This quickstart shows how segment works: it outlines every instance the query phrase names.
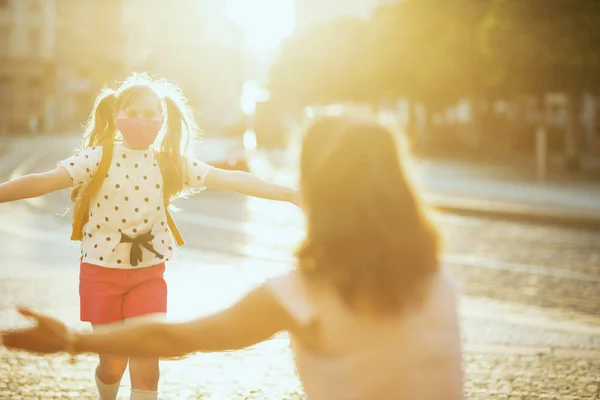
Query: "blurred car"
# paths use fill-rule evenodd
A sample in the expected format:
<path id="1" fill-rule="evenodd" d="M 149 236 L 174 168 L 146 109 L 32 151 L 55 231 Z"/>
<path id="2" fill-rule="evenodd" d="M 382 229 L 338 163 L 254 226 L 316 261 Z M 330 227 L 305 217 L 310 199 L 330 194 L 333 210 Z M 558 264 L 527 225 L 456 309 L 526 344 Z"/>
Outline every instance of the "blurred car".
<path id="1" fill-rule="evenodd" d="M 198 143 L 192 151 L 196 158 L 214 167 L 223 169 L 249 172 L 248 156 L 244 140 L 244 136 L 226 136 L 215 134 L 206 134 L 202 140 Z"/>

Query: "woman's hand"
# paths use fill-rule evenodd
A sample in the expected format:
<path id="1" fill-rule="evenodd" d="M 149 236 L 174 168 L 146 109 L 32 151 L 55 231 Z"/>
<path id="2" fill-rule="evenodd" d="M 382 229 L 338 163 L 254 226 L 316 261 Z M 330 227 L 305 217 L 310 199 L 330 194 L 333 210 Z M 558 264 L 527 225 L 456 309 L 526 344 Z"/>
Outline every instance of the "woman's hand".
<path id="1" fill-rule="evenodd" d="M 33 327 L 0 332 L 1 342 L 6 347 L 10 349 L 23 350 L 35 353 L 46 354 L 61 352 L 67 350 L 69 339 L 69 331 L 63 323 L 53 318 L 36 313 L 26 308 L 20 308 L 18 310 L 22 315 L 34 319 L 37 324 Z"/>

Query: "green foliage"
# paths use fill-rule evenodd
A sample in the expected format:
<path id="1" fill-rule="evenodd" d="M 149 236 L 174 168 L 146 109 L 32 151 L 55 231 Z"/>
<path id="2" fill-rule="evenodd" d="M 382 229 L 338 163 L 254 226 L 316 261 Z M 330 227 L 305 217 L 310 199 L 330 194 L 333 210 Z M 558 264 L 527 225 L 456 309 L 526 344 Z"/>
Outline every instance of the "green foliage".
<path id="1" fill-rule="evenodd" d="M 481 52 L 492 67 L 488 72 L 488 76 L 493 75 L 497 77 L 489 83 L 496 86 L 503 86 L 507 91 L 539 93 L 552 90 L 561 91 L 580 91 L 585 88 L 598 90 L 598 74 L 600 70 L 600 3 L 596 0 L 495 0 L 482 22 L 481 41 Z"/>
<path id="2" fill-rule="evenodd" d="M 435 108 L 451 103 L 462 97 L 477 97 L 483 95 L 509 95 L 521 93 L 539 93 L 556 90 L 569 91 L 600 88 L 600 0 L 405 0 L 380 7 L 368 22 L 346 18 L 312 28 L 291 38 L 285 45 L 271 72 L 271 90 L 274 98 L 284 102 L 300 104 L 351 101 L 376 102 L 392 98 L 405 97 L 422 101 Z"/>
<path id="3" fill-rule="evenodd" d="M 286 43 L 279 57 L 271 69 L 269 88 L 274 98 L 295 103 L 326 103 L 342 99 L 347 100 L 361 100 L 364 96 L 363 90 L 364 80 L 361 61 L 365 52 L 363 35 L 364 25 L 362 21 L 353 19 L 340 19 L 329 23 L 317 26 L 306 32 L 291 37 Z"/>
<path id="4" fill-rule="evenodd" d="M 479 23 L 489 4 L 489 0 L 408 0 L 378 9 L 371 21 L 371 42 L 376 50 L 373 55 L 380 80 L 392 85 L 394 94 L 421 100 L 430 103 L 446 103 L 454 101 L 458 97 L 471 94 L 478 89 L 479 83 L 477 72 L 480 66 L 480 55 L 478 51 L 477 33 L 479 29 Z"/>

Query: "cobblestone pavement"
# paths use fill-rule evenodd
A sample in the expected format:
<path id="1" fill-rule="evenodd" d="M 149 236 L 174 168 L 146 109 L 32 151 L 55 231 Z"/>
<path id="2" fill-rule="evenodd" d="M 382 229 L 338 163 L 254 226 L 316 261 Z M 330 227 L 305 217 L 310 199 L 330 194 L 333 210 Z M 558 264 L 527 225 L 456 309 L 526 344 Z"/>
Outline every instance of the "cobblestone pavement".
<path id="1" fill-rule="evenodd" d="M 435 215 L 445 243 L 445 261 L 463 285 L 461 311 L 465 350 L 466 390 L 468 399 L 600 399 L 600 232 L 584 231 L 451 216 Z M 302 217 L 292 206 L 219 193 L 207 192 L 178 204 L 185 210 L 175 215 L 188 243 L 168 268 L 170 319 L 179 320 L 208 313 L 230 304 L 252 285 L 292 267 L 291 251 L 302 237 Z M 47 196 L 43 203 L 0 205 L 0 238 L 3 250 L 0 255 L 0 328 L 15 327 L 26 323 L 13 311 L 16 304 L 25 304 L 65 320 L 74 327 L 86 327 L 78 322 L 77 273 L 78 244 L 68 241 L 69 218 L 60 216 L 68 202 L 68 193 Z M 272 340 L 244 351 L 218 354 L 197 354 L 182 360 L 162 362 L 161 399 L 303 399 L 302 390 L 294 373 L 287 335 L 279 335 Z M 93 376 L 95 357 L 80 357 L 78 365 L 70 366 L 64 356 L 45 358 L 0 349 L 0 399 L 95 399 Z M 127 376 L 120 392 L 128 399 Z"/>

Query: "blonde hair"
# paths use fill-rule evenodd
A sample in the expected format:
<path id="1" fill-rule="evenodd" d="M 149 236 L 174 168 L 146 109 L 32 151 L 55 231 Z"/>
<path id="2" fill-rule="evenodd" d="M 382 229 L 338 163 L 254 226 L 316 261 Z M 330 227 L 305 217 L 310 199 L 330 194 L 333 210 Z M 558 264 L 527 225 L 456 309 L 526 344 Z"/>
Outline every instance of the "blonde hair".
<path id="1" fill-rule="evenodd" d="M 116 114 L 144 94 L 152 93 L 160 99 L 164 118 L 162 127 L 157 139 L 157 145 L 155 151 L 163 179 L 165 199 L 170 201 L 184 194 L 184 182 L 187 164 L 185 158 L 190 140 L 200 136 L 201 132 L 195 120 L 192 109 L 186 104 L 186 100 L 180 88 L 163 78 L 153 79 L 145 73 L 134 73 L 123 82 L 116 89 L 104 88 L 98 96 L 89 118 L 83 138 L 82 149 L 98 146 L 107 141 L 114 141 L 123 140 L 118 135 L 114 119 Z"/>

